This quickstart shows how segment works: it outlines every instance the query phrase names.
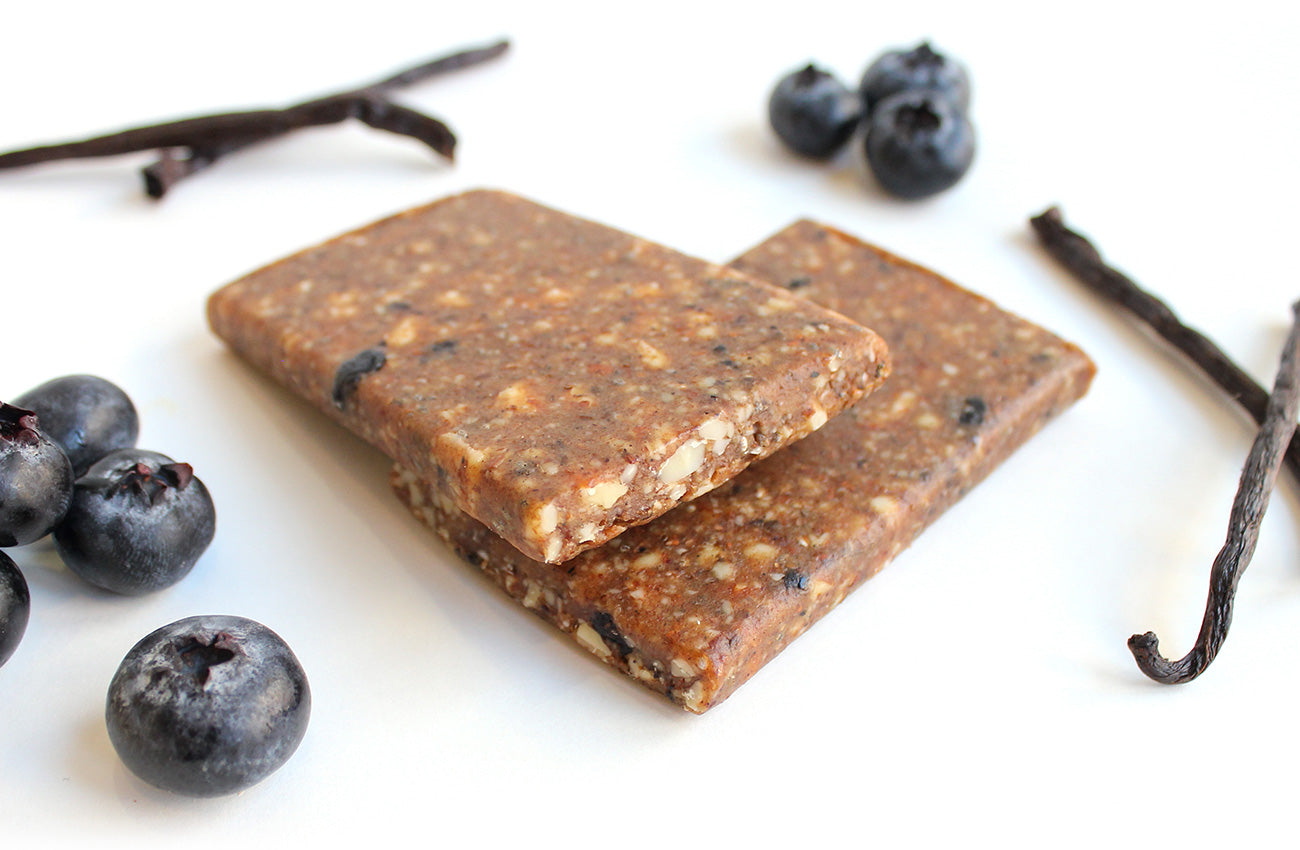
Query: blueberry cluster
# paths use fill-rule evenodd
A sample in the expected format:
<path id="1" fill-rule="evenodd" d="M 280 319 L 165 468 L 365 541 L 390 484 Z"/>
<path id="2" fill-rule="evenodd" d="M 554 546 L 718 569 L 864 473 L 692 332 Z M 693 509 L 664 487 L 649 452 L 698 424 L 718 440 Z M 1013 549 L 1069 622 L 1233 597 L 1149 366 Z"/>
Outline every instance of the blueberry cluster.
<path id="1" fill-rule="evenodd" d="M 911 199 L 923 198 L 945 190 L 960 180 L 973 162 L 975 147 L 974 130 L 969 118 L 970 80 L 963 66 L 924 43 L 909 50 L 888 50 L 866 69 L 857 91 L 852 91 L 832 74 L 810 64 L 779 79 L 768 102 L 769 122 L 781 141 L 795 153 L 819 160 L 829 159 L 845 147 L 860 126 L 863 130 L 862 143 L 866 161 L 881 186 L 895 196 Z"/>
<path id="2" fill-rule="evenodd" d="M 19 396 L 12 404 L 0 403 L 0 547 L 28 544 L 52 532 L 60 556 L 71 571 L 92 584 L 122 594 L 137 595 L 165 588 L 184 578 L 210 543 L 215 532 L 215 510 L 211 497 L 188 463 L 178 463 L 166 455 L 134 448 L 139 431 L 138 413 L 126 393 L 109 381 L 90 375 L 71 375 L 53 379 Z"/>
<path id="3" fill-rule="evenodd" d="M 211 497 L 190 466 L 159 453 L 135 448 L 139 423 L 135 407 L 120 387 L 90 374 L 56 378 L 0 406 L 0 547 L 23 546 L 52 533 L 57 550 L 68 569 L 94 585 L 122 594 L 139 595 L 170 586 L 188 574 L 215 536 L 215 510 Z M 194 796 L 211 796 L 243 790 L 269 775 L 287 760 L 303 737 L 310 712 L 310 692 L 300 663 L 280 637 L 263 625 L 237 616 L 190 617 L 159 629 L 140 641 L 124 658 L 110 686 L 106 710 L 110 738 L 126 766 L 144 780 L 166 790 Z M 9 659 L 24 634 L 30 614 L 30 589 L 14 560 L 0 550 L 0 666 Z"/>

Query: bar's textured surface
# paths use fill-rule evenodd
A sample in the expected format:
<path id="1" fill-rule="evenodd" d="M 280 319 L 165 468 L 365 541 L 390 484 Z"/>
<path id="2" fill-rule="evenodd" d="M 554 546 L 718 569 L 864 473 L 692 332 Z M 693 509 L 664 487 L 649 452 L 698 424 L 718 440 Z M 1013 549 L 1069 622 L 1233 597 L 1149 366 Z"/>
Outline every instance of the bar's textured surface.
<path id="1" fill-rule="evenodd" d="M 933 274 L 848 236 L 811 222 L 799 222 L 740 257 L 735 267 L 789 286 L 801 294 L 877 329 L 890 345 L 895 370 L 886 385 L 809 437 L 754 466 L 709 494 L 576 558 L 560 570 L 526 559 L 452 504 L 437 485 L 397 466 L 393 486 L 417 516 L 521 603 L 575 636 L 589 651 L 693 712 L 703 712 L 723 699 L 886 562 L 1042 426 L 1086 392 L 1095 370 L 1080 349 Z"/>
<path id="2" fill-rule="evenodd" d="M 885 345 L 873 332 L 770 284 L 502 192 L 475 191 L 394 216 L 261 269 L 217 292 L 209 302 L 209 322 L 231 347 L 419 475 L 435 481 L 456 504 L 531 557 L 554 564 L 719 485 L 752 462 L 810 433 L 883 380 L 889 368 Z"/>

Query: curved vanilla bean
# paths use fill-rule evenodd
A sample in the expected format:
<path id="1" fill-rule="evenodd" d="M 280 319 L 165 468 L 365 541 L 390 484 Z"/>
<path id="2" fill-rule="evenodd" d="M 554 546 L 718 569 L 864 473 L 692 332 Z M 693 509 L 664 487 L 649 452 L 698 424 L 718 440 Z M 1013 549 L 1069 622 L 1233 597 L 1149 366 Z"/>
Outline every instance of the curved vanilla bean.
<path id="1" fill-rule="evenodd" d="M 449 160 L 453 160 L 456 141 L 455 137 L 445 123 L 433 117 L 379 97 L 363 96 L 348 100 L 348 111 L 350 116 L 373 128 L 409 137 L 421 141 L 437 153 Z"/>
<path id="2" fill-rule="evenodd" d="M 278 137 L 282 133 L 263 133 L 217 145 L 208 145 L 191 149 L 187 156 L 178 156 L 176 151 L 166 149 L 161 152 L 159 160 L 142 168 L 147 195 L 156 199 L 163 197 L 169 189 L 181 180 L 208 167 L 226 155 Z M 435 76 L 474 66 L 500 56 L 509 48 L 509 41 L 503 40 L 484 47 L 469 49 L 431 60 L 353 90 L 315 99 L 319 101 L 341 96 L 355 96 L 381 94 L 418 83 Z M 450 145 L 454 148 L 454 137 Z"/>
<path id="3" fill-rule="evenodd" d="M 1187 682 L 1201 674 L 1214 659 L 1226 638 L 1232 616 L 1237 585 L 1255 550 L 1260 523 L 1267 508 L 1269 497 L 1282 462 L 1284 448 L 1296 430 L 1297 415 L 1300 411 L 1300 302 L 1292 306 L 1294 320 L 1286 342 L 1273 391 L 1268 400 L 1265 418 L 1245 463 L 1231 511 L 1227 539 L 1212 565 L 1209 595 L 1200 631 L 1194 646 L 1183 658 L 1172 662 L 1160 655 L 1157 636 L 1152 632 L 1132 636 L 1127 643 L 1141 670 L 1155 681 L 1170 684 Z"/>
<path id="4" fill-rule="evenodd" d="M 1058 208 L 1052 207 L 1029 221 L 1047 251 L 1078 279 L 1095 292 L 1124 308 L 1185 355 L 1244 409 L 1259 425 L 1264 422 L 1270 394 L 1205 335 L 1185 325 L 1163 301 L 1144 290 L 1132 280 L 1106 263 L 1097 248 L 1085 237 L 1067 227 Z M 1292 438 L 1286 452 L 1286 463 L 1293 477 L 1300 482 L 1300 437 Z"/>
<path id="5" fill-rule="evenodd" d="M 442 122 L 374 96 L 362 94 L 349 94 L 309 101 L 281 110 L 260 110 L 211 115 L 140 127 L 76 142 L 63 143 L 0 154 L 0 169 L 69 159 L 102 157 L 162 148 L 220 149 L 224 145 L 247 143 L 251 137 L 279 135 L 296 129 L 340 123 L 349 118 L 355 118 L 374 127 L 414 137 L 444 156 L 450 157 L 454 150 L 455 138 Z"/>
<path id="6" fill-rule="evenodd" d="M 144 168 L 146 190 L 153 198 L 161 197 L 176 182 L 207 167 L 225 155 L 298 129 L 337 123 L 352 118 L 378 129 L 412 137 L 448 159 L 454 156 L 455 137 L 444 122 L 382 98 L 384 92 L 494 58 L 508 49 L 508 42 L 502 41 L 485 47 L 462 51 L 415 66 L 357 89 L 310 100 L 282 109 L 267 109 L 215 114 L 132 128 L 82 140 L 33 147 L 0 154 L 0 170 L 70 159 L 105 157 L 156 149 L 162 152 L 160 160 Z"/>

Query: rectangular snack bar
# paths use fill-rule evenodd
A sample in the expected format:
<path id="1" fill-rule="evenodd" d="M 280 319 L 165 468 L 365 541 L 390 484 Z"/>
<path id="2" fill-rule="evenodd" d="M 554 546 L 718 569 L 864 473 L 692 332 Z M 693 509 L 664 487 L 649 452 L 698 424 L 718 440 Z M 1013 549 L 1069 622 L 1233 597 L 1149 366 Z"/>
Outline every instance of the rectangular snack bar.
<path id="1" fill-rule="evenodd" d="M 519 602 L 567 632 L 596 656 L 695 713 L 716 705 L 915 538 L 923 529 L 1048 421 L 1084 394 L 1096 370 L 1077 347 L 918 266 L 829 228 L 803 220 L 735 260 L 735 267 L 777 282 L 877 329 L 890 345 L 895 370 L 887 385 L 816 432 L 706 495 L 571 561 L 561 572 L 527 560 L 449 502 L 438 484 L 398 466 L 393 471 L 393 488 L 420 519 Z"/>
<path id="2" fill-rule="evenodd" d="M 712 488 L 761 458 L 815 430 L 882 381 L 888 370 L 887 348 L 876 334 L 779 287 L 499 191 L 474 191 L 393 216 L 256 271 L 216 292 L 209 301 L 210 325 L 237 352 L 327 412 L 417 475 L 432 481 L 459 507 L 536 560 L 559 563 Z"/>

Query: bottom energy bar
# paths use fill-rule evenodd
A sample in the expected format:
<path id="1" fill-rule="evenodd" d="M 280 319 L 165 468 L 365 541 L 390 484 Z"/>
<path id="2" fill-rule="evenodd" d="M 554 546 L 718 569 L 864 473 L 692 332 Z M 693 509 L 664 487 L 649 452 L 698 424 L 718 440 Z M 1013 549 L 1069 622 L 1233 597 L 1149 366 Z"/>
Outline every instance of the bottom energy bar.
<path id="1" fill-rule="evenodd" d="M 400 498 L 463 558 L 483 571 L 517 601 L 563 630 L 600 659 L 692 712 L 702 713 L 721 701 L 909 544 L 917 535 L 1045 424 L 1086 392 L 1096 368 L 1077 347 L 926 270 L 829 227 L 801 220 L 734 260 L 733 267 L 776 283 L 876 330 L 889 344 L 895 371 L 882 388 L 811 435 L 756 465 L 715 490 L 560 566 L 533 561 L 460 510 L 431 484 L 396 466 L 391 481 Z"/>

